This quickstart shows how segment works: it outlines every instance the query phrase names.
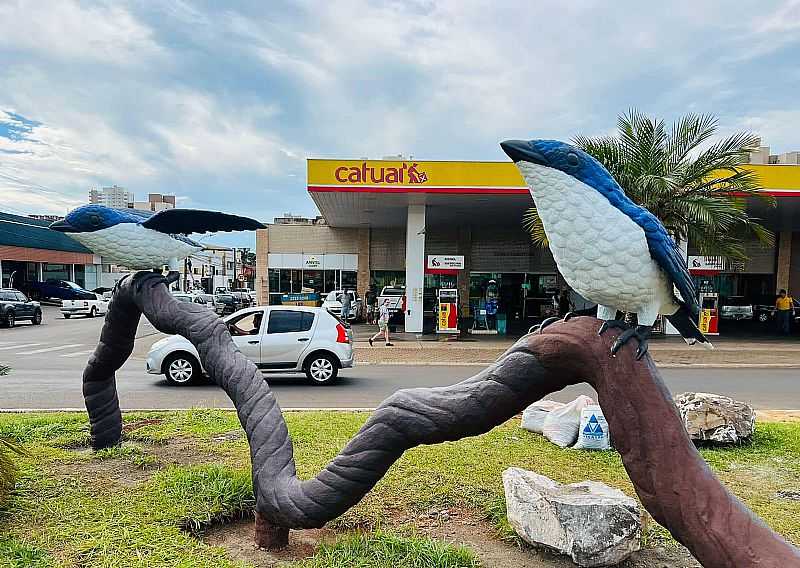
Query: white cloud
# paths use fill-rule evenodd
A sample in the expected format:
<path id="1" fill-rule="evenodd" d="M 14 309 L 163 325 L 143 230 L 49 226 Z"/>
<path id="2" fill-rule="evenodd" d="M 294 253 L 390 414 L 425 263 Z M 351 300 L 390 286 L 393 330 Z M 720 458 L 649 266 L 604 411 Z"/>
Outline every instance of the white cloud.
<path id="1" fill-rule="evenodd" d="M 149 57 L 162 51 L 160 46 L 153 39 L 151 30 L 139 22 L 125 9 L 113 2 L 96 4 L 78 2 L 74 0 L 40 1 L 11 0 L 0 4 L 0 20 L 3 24 L 0 36 L 0 47 L 37 52 L 45 57 L 71 62 L 87 60 L 103 63 L 130 65 L 138 65 Z"/>

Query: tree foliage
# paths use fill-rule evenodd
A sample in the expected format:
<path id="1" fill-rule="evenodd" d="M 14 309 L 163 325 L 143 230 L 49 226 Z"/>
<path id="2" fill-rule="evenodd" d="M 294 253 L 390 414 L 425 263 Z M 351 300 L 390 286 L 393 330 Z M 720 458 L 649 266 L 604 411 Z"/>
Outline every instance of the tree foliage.
<path id="1" fill-rule="evenodd" d="M 705 114 L 687 114 L 668 127 L 663 120 L 648 117 L 639 111 L 632 110 L 618 118 L 618 133 L 613 136 L 591 137 L 578 136 L 572 142 L 600 161 L 618 182 L 628 197 L 658 217 L 672 236 L 681 242 L 688 238 L 704 255 L 720 255 L 735 259 L 746 259 L 744 243 L 753 236 L 765 245 L 773 245 L 774 235 L 747 212 L 746 198 L 756 198 L 774 205 L 774 199 L 760 192 L 761 187 L 754 171 L 741 167 L 749 161 L 749 153 L 759 145 L 759 139 L 751 133 L 737 133 L 713 143 L 718 124 L 715 117 Z M 541 220 L 534 207 L 526 212 L 523 222 L 535 243 L 547 247 L 547 240 Z"/>

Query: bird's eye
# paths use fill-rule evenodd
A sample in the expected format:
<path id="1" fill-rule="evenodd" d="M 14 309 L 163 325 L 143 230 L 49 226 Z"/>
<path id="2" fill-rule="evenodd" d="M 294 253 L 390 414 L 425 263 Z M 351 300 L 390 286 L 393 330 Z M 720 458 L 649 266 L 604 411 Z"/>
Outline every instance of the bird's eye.
<path id="1" fill-rule="evenodd" d="M 99 215 L 94 214 L 90 217 L 92 225 L 99 225 L 101 222 Z"/>
<path id="2" fill-rule="evenodd" d="M 569 152 L 566 158 L 567 162 L 569 165 L 574 167 L 579 165 L 580 161 L 579 156 L 574 152 Z"/>

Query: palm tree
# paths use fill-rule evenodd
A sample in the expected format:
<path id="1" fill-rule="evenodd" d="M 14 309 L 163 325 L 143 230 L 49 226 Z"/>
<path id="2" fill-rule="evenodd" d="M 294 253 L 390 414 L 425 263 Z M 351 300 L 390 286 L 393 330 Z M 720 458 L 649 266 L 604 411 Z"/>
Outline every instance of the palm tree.
<path id="1" fill-rule="evenodd" d="M 774 235 L 746 212 L 746 197 L 755 197 L 774 205 L 774 198 L 760 192 L 761 187 L 755 172 L 740 167 L 748 162 L 749 152 L 758 147 L 759 139 L 751 133 L 738 133 L 708 146 L 717 129 L 717 120 L 713 116 L 689 114 L 679 119 L 668 129 L 664 121 L 650 118 L 635 109 L 618 118 L 618 135 L 592 138 L 578 136 L 572 142 L 601 162 L 616 179 L 628 197 L 658 217 L 676 241 L 689 241 L 705 255 L 719 255 L 738 260 L 746 259 L 744 242 L 753 236 L 766 245 L 774 244 Z M 537 245 L 547 246 L 547 239 L 541 221 L 534 206 L 526 212 L 523 223 Z"/>

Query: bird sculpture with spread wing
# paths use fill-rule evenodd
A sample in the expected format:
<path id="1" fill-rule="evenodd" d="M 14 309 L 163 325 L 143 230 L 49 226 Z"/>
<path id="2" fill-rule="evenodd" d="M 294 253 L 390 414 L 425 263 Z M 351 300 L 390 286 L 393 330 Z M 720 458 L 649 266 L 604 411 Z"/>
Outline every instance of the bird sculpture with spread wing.
<path id="1" fill-rule="evenodd" d="M 647 339 L 656 317 L 662 313 L 690 345 L 699 342 L 708 348 L 713 347 L 695 324 L 699 309 L 695 287 L 681 252 L 660 221 L 646 209 L 631 201 L 604 166 L 587 153 L 571 145 L 556 140 L 510 140 L 501 143 L 501 147 L 515 163 L 526 183 L 533 198 L 557 266 L 567 283 L 582 296 L 598 304 L 598 319 L 605 320 L 598 333 L 613 327 L 624 330 L 611 349 L 614 354 L 631 338 L 638 339 L 637 360 L 647 351 Z M 617 318 L 617 311 L 637 313 L 638 325 L 633 328 Z"/>
<path id="2" fill-rule="evenodd" d="M 175 281 L 180 261 L 193 253 L 202 250 L 203 246 L 187 236 L 188 234 L 223 231 L 241 231 L 265 228 L 262 223 L 250 218 L 212 211 L 185 209 L 168 209 L 156 213 L 132 209 L 117 209 L 95 204 L 80 206 L 69 212 L 65 218 L 50 225 L 51 229 L 69 234 L 82 244 L 108 261 L 113 261 L 134 270 L 160 270 L 167 264 L 171 273 L 167 280 Z"/>

